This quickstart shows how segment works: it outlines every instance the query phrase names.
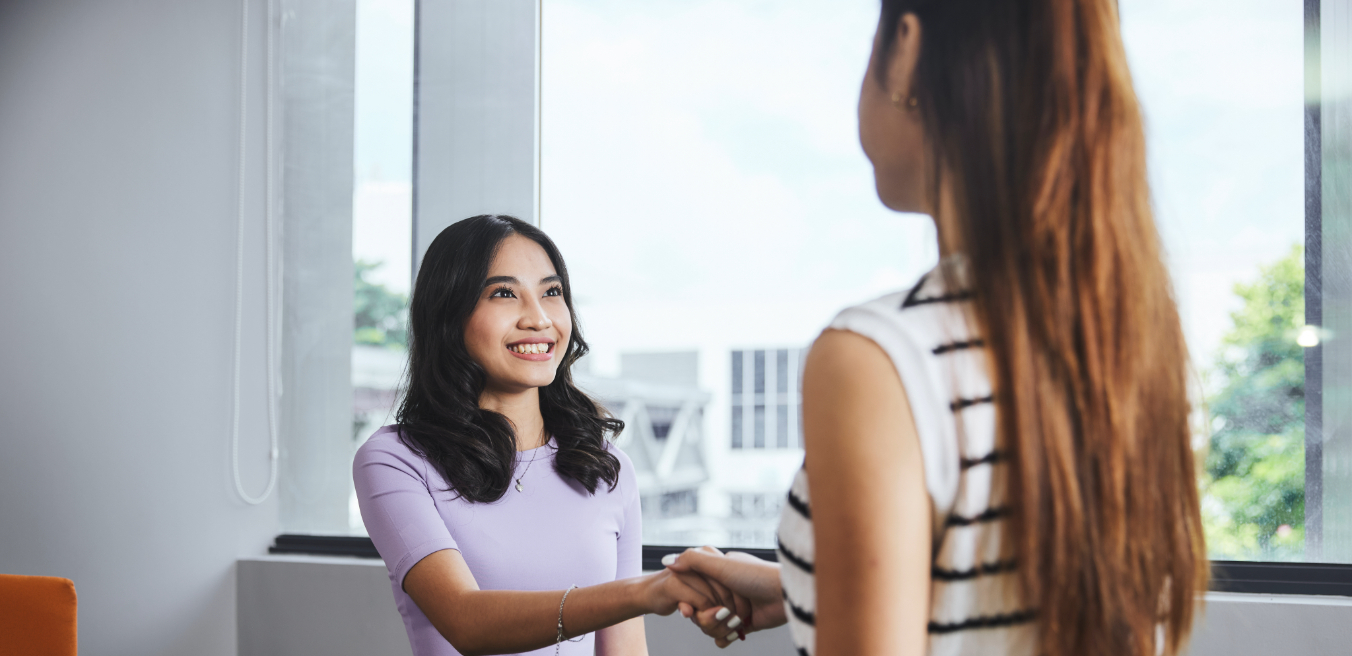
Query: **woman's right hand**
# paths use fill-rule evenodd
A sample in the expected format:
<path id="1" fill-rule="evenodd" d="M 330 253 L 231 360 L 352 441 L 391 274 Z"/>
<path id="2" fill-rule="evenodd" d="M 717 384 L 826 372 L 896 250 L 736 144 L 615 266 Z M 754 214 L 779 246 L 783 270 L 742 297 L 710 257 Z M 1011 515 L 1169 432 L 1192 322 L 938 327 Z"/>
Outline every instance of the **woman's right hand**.
<path id="1" fill-rule="evenodd" d="M 746 633 L 780 626 L 786 622 L 778 564 L 765 561 L 745 553 L 731 552 L 725 555 L 711 548 L 690 549 L 676 557 L 673 562 L 664 561 L 669 571 L 697 574 L 707 580 L 713 586 L 727 590 L 734 598 L 733 603 L 723 605 L 737 615 L 730 619 L 718 608 L 682 609 L 683 614 L 691 617 L 694 622 L 722 648 L 736 639 L 738 633 Z"/>
<path id="2" fill-rule="evenodd" d="M 679 572 L 669 568 L 644 576 L 640 578 L 639 604 L 645 613 L 668 615 L 683 607 L 691 607 L 697 610 L 708 610 L 735 603 L 733 596 L 722 586 L 711 582 L 692 572 Z"/>

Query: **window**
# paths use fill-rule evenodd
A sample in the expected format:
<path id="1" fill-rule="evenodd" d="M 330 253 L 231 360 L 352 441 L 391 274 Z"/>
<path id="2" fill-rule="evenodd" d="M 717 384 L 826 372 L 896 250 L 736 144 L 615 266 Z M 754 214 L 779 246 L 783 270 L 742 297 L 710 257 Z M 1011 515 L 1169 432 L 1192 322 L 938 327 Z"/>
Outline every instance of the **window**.
<path id="1" fill-rule="evenodd" d="M 1306 376 L 1299 334 L 1305 324 L 1305 246 L 1311 228 L 1305 220 L 1304 119 L 1304 29 L 1302 13 L 1290 3 L 1256 0 L 1238 3 L 1197 0 L 1174 2 L 1137 1 L 1121 3 L 1123 33 L 1138 92 L 1145 111 L 1156 219 L 1164 236 L 1202 399 L 1195 432 L 1203 473 L 1199 483 L 1208 545 L 1212 558 L 1234 560 L 1292 560 L 1319 559 L 1307 550 L 1304 392 Z"/>
<path id="2" fill-rule="evenodd" d="M 389 418 L 402 361 L 404 305 L 429 218 L 504 210 L 537 219 L 561 247 L 572 271 L 578 312 L 593 351 L 575 370 L 577 380 L 629 426 L 618 442 L 638 467 L 647 544 L 771 547 L 784 491 L 801 462 L 800 375 L 806 347 L 838 309 L 907 286 L 936 261 L 933 228 L 927 217 L 892 214 L 877 202 L 855 130 L 855 101 L 877 15 L 877 0 L 767 2 L 712 0 L 614 3 L 568 0 L 492 4 L 495 30 L 503 15 L 539 30 L 528 58 L 485 64 L 517 70 L 534 60 L 538 87 L 521 80 L 537 115 L 499 109 L 483 134 L 534 135 L 506 168 L 449 166 L 426 153 L 486 146 L 448 138 L 436 125 L 412 130 L 415 101 L 425 121 L 462 124 L 466 97 L 440 72 L 414 83 L 414 32 L 450 7 L 407 0 L 358 0 L 353 247 L 355 306 L 351 356 L 352 448 Z M 1352 69 L 1347 69 L 1352 16 L 1335 3 L 1307 0 L 1303 11 L 1278 0 L 1123 0 L 1120 4 L 1125 45 L 1146 120 L 1152 192 L 1198 381 L 1195 434 L 1208 545 L 1220 560 L 1352 563 L 1352 347 L 1352 284 L 1347 170 L 1352 159 Z M 513 181 L 478 197 L 454 185 L 486 171 Z M 313 532 L 362 531 L 355 514 L 349 523 L 297 522 Z M 443 58 L 471 39 L 427 42 Z M 516 28 L 493 52 L 529 32 Z"/>
<path id="3" fill-rule="evenodd" d="M 407 302 L 412 270 L 410 234 L 414 0 L 359 0 L 355 5 L 338 3 L 313 12 L 284 12 L 270 17 L 283 31 L 278 87 L 283 101 L 281 128 L 284 165 L 284 299 L 282 352 L 280 522 L 286 533 L 322 535 L 366 534 L 356 507 L 350 471 L 355 448 L 380 426 L 391 421 L 398 383 L 404 368 Z"/>
<path id="4" fill-rule="evenodd" d="M 801 432 L 799 408 L 801 397 L 801 365 L 806 349 L 734 350 L 731 355 L 730 401 L 731 405 L 730 443 L 731 449 L 801 448 Z"/>
<path id="5" fill-rule="evenodd" d="M 775 499 L 801 461 L 797 380 L 803 349 L 839 307 L 905 286 L 935 260 L 929 219 L 894 215 L 878 206 L 855 132 L 854 104 L 876 18 L 877 2 L 652 2 L 628 5 L 567 0 L 543 0 L 541 219 L 573 266 L 581 316 L 595 349 L 590 368 L 595 380 L 624 381 L 635 376 L 625 357 L 674 349 L 696 354 L 697 367 L 680 384 L 709 394 L 702 443 L 704 473 L 692 511 L 678 518 L 651 514 L 649 542 L 772 547 Z M 1325 208 L 1331 204 L 1328 175 L 1321 195 L 1307 185 L 1339 161 L 1327 151 L 1307 168 L 1307 33 L 1303 11 L 1277 0 L 1123 0 L 1123 35 L 1146 119 L 1153 193 L 1199 383 L 1196 433 L 1208 543 L 1218 560 L 1352 560 L 1352 498 L 1332 481 L 1347 456 L 1332 457 L 1337 436 L 1318 432 L 1330 426 L 1332 395 L 1348 374 L 1333 372 L 1328 272 L 1344 275 L 1346 260 L 1331 261 L 1330 237 L 1340 236 L 1327 209 L 1312 222 L 1306 210 L 1307 191 Z M 1328 109 L 1338 103 L 1325 88 L 1323 144 L 1330 144 Z M 1324 35 L 1324 62 L 1340 51 Z M 1324 68 L 1325 84 L 1349 73 Z M 1349 17 L 1325 15 L 1325 27 Z M 1330 549 L 1335 533 L 1348 546 Z M 1324 291 L 1309 291 L 1322 274 Z M 1306 452 L 1308 439 L 1323 455 Z"/>
<path id="6" fill-rule="evenodd" d="M 556 240 L 569 263 L 583 329 L 593 349 L 579 382 L 630 424 L 619 442 L 638 467 L 644 505 L 645 543 L 772 548 L 781 499 L 802 461 L 799 382 L 805 348 L 838 309 L 901 288 L 930 267 L 937 258 L 931 221 L 923 216 L 898 216 L 880 205 L 854 129 L 858 85 L 877 18 L 877 2 L 689 2 L 599 3 L 583 0 L 543 0 L 542 30 L 540 224 Z M 653 413 L 677 395 L 695 405 L 679 449 L 655 441 L 666 416 Z M 665 447 L 667 461 L 652 456 Z"/>
<path id="7" fill-rule="evenodd" d="M 354 264 L 354 308 L 351 365 L 352 395 L 352 452 L 380 427 L 394 422 L 398 388 L 407 360 L 407 313 L 412 280 L 412 149 L 414 41 L 414 0 L 358 0 L 355 61 L 354 182 L 352 224 L 352 257 Z M 348 531 L 365 534 L 353 490 L 348 498 Z"/>

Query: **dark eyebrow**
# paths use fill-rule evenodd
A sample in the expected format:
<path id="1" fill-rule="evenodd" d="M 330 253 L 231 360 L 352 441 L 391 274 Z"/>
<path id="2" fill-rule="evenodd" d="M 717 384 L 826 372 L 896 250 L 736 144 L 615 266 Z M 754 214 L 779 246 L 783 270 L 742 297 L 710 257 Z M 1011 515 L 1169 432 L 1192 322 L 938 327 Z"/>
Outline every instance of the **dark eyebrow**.
<path id="1" fill-rule="evenodd" d="M 494 276 L 489 278 L 483 283 L 483 288 L 498 284 L 505 284 L 520 285 L 520 281 L 514 277 L 510 276 Z"/>
<path id="2" fill-rule="evenodd" d="M 520 281 L 516 278 L 511 276 L 496 276 L 488 278 L 484 283 L 483 288 L 499 284 L 521 285 Z M 555 283 L 562 283 L 562 277 L 556 274 L 541 279 L 540 284 Z"/>

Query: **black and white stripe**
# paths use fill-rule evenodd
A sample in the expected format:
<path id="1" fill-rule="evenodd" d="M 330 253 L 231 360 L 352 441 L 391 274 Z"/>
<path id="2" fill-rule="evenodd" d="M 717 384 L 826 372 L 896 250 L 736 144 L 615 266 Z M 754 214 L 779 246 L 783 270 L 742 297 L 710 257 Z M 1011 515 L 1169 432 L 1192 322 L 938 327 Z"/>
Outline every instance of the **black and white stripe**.
<path id="1" fill-rule="evenodd" d="M 984 396 L 971 398 L 961 397 L 953 400 L 949 406 L 952 411 L 957 412 L 968 408 L 985 404 L 989 404 L 994 402 L 994 395 L 986 395 Z"/>
<path id="2" fill-rule="evenodd" d="M 965 570 L 951 570 L 933 566 L 931 570 L 932 579 L 943 581 L 959 581 L 970 580 L 982 576 L 1006 573 L 1016 571 L 1018 563 L 1011 559 L 982 564 L 976 567 Z"/>
<path id="3" fill-rule="evenodd" d="M 963 341 L 962 340 L 946 343 L 933 348 L 931 352 L 935 355 L 941 355 L 953 352 L 984 347 L 984 340 L 977 338 Z"/>
<path id="4" fill-rule="evenodd" d="M 1002 627 L 1028 623 L 1035 618 L 1035 614 L 1030 611 L 1017 611 L 1012 613 L 989 616 L 981 616 L 969 618 L 959 622 L 951 623 L 944 623 L 930 622 L 928 626 L 928 632 L 932 634 L 944 634 L 975 629 L 985 629 Z"/>
<path id="5" fill-rule="evenodd" d="M 909 292 L 901 305 L 901 310 L 929 304 L 939 304 L 956 303 L 973 299 L 975 294 L 968 290 L 959 290 L 951 292 L 943 292 L 928 294 L 924 293 L 926 283 L 930 282 L 935 272 L 924 274 L 921 279 Z"/>
<path id="6" fill-rule="evenodd" d="M 1003 451 L 993 450 L 985 455 L 975 458 L 962 458 L 960 461 L 960 467 L 965 470 L 974 467 L 987 464 L 997 464 L 1001 462 L 1006 458 Z"/>
<path id="7" fill-rule="evenodd" d="M 950 261 L 925 275 L 912 289 L 842 311 L 830 327 L 857 332 L 879 344 L 893 360 L 910 397 L 926 471 L 926 485 L 940 515 L 931 567 L 929 654 L 944 656 L 975 653 L 1025 656 L 1034 650 L 1035 611 L 1020 606 L 1016 592 L 1018 565 L 1000 542 L 1010 511 L 1003 498 L 1009 454 L 996 444 L 995 421 L 996 399 L 985 370 L 984 339 L 970 330 L 971 292 L 960 286 L 945 284 L 945 272 L 963 271 L 961 261 Z M 815 654 L 815 547 L 812 536 L 812 515 L 806 471 L 800 471 L 794 479 L 778 532 L 781 574 L 791 634 L 800 656 Z M 916 403 L 928 397 L 933 404 Z"/>

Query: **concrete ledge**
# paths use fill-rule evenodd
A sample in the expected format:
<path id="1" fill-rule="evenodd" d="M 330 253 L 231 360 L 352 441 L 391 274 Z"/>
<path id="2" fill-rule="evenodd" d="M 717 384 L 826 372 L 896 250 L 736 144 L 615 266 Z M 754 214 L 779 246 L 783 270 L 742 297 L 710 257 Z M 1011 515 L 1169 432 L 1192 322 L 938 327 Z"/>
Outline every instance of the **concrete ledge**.
<path id="1" fill-rule="evenodd" d="M 239 656 L 355 656 L 412 654 L 402 622 L 395 608 L 384 564 L 379 560 L 309 556 L 269 556 L 240 560 L 237 567 Z M 1270 656 L 1274 654 L 1352 654 L 1352 598 L 1321 596 L 1209 593 L 1194 633 L 1190 656 Z M 649 616 L 645 620 L 650 656 L 727 656 L 683 618 L 676 614 L 667 617 Z M 760 633 L 731 648 L 740 656 L 790 656 L 794 653 L 786 627 Z"/>
<path id="2" fill-rule="evenodd" d="M 402 622 L 396 611 L 385 565 L 379 560 L 335 557 L 282 555 L 242 559 L 237 563 L 237 599 L 239 656 L 356 656 L 412 654 Z M 645 621 L 650 656 L 727 655 L 677 613 L 667 617 L 648 616 Z M 741 656 L 790 656 L 794 653 L 787 629 L 782 628 L 763 632 L 734 647 Z"/>
<path id="3" fill-rule="evenodd" d="M 1190 656 L 1235 656 L 1283 654 L 1352 654 L 1352 598 L 1327 596 L 1243 594 L 1214 592 L 1206 594 L 1206 605 L 1195 627 Z"/>
<path id="4" fill-rule="evenodd" d="M 237 564 L 237 593 L 238 643 L 240 656 L 329 656 L 412 655 L 402 620 L 395 607 L 386 569 L 382 561 L 353 558 L 301 556 L 267 556 L 240 560 Z"/>

